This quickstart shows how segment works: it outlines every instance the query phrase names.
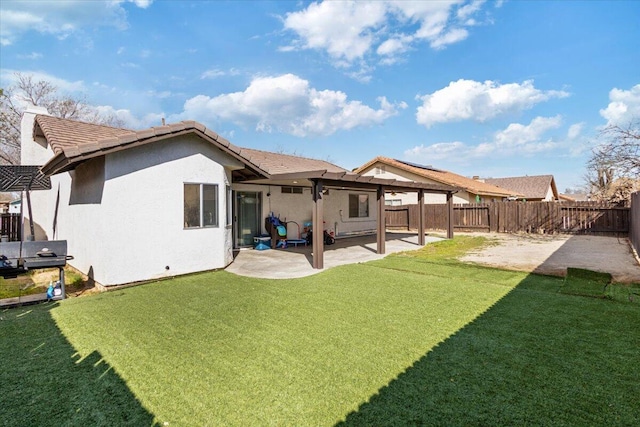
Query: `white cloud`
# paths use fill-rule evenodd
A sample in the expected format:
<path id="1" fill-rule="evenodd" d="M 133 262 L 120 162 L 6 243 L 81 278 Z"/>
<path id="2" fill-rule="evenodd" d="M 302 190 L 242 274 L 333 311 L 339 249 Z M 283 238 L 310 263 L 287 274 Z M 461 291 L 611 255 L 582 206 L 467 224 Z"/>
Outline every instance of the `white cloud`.
<path id="1" fill-rule="evenodd" d="M 532 108 L 535 104 L 546 101 L 552 98 L 562 98 L 570 95 L 564 91 L 543 91 L 535 88 L 532 80 L 528 80 L 521 83 L 500 84 L 490 80 L 483 82 L 462 79 L 451 83 L 446 87 L 427 95 L 416 97 L 424 103 L 417 110 L 416 118 L 418 123 L 428 128 L 437 123 L 471 120 L 482 122 L 492 118 Z"/>
<path id="2" fill-rule="evenodd" d="M 442 143 L 438 143 L 426 146 L 423 144 L 414 147 L 405 151 L 404 154 L 405 158 L 410 159 L 420 159 L 428 161 L 445 159 L 453 156 L 455 157 L 460 155 L 458 154 L 468 149 L 466 144 L 456 141 L 457 142 Z"/>
<path id="3" fill-rule="evenodd" d="M 300 38 L 300 48 L 326 50 L 329 55 L 337 59 L 343 59 L 349 62 L 362 57 L 370 48 L 374 41 L 375 30 L 381 27 L 386 19 L 387 8 L 385 2 L 330 2 L 314 3 L 310 4 L 307 9 L 296 12 L 288 13 L 284 21 L 284 28 L 295 31 Z"/>
<path id="4" fill-rule="evenodd" d="M 381 108 L 375 109 L 363 104 L 359 101 L 349 101 L 346 94 L 340 91 L 320 90 L 310 87 L 308 81 L 291 74 L 281 76 L 255 78 L 244 91 L 219 95 L 213 98 L 205 95 L 199 95 L 186 101 L 184 107 L 184 112 L 177 116 L 178 119 L 189 118 L 208 122 L 213 119 L 229 121 L 241 126 L 254 128 L 263 132 L 280 132 L 302 137 L 310 135 L 330 135 L 340 130 L 348 130 L 356 127 L 376 125 L 397 114 L 399 109 L 406 108 L 405 102 L 392 104 L 383 97 L 377 98 Z"/>
<path id="5" fill-rule="evenodd" d="M 600 115 L 608 121 L 607 125 L 613 125 L 617 124 L 621 125 L 625 125 L 634 118 L 636 119 L 640 118 L 640 84 L 637 84 L 629 90 L 623 90 L 615 88 L 610 91 L 609 96 L 610 102 L 606 109 L 600 109 Z"/>
<path id="6" fill-rule="evenodd" d="M 33 60 L 42 58 L 44 56 L 40 53 L 36 52 L 33 52 L 29 54 L 20 54 L 16 56 L 21 59 L 31 59 Z"/>
<path id="7" fill-rule="evenodd" d="M 554 117 L 536 117 L 528 125 L 524 125 L 517 123 L 512 123 L 505 129 L 496 133 L 493 142 L 483 147 L 483 152 L 490 148 L 490 151 L 499 150 L 521 150 L 527 152 L 536 152 L 550 147 L 549 141 L 540 141 L 543 134 L 549 130 L 559 128 L 562 123 L 562 117 L 558 115 Z"/>
<path id="8" fill-rule="evenodd" d="M 454 28 L 446 33 L 440 35 L 436 38 L 431 41 L 430 46 L 435 49 L 442 49 L 448 45 L 464 40 L 468 37 L 468 31 L 464 29 L 460 28 Z"/>
<path id="9" fill-rule="evenodd" d="M 240 71 L 234 68 L 232 68 L 226 71 L 215 68 L 206 71 L 201 74 L 200 79 L 214 79 L 220 77 L 229 75 L 230 76 L 236 76 L 240 74 Z"/>
<path id="10" fill-rule="evenodd" d="M 485 0 L 475 0 L 470 3 L 460 7 L 457 12 L 457 17 L 462 20 L 465 20 L 480 10 L 482 6 L 485 2 Z"/>
<path id="11" fill-rule="evenodd" d="M 138 7 L 145 8 L 151 4 L 153 0 L 131 0 L 127 1 L 119 0 L 91 1 L 78 0 L 56 1 L 26 1 L 4 0 L 0 3 L 0 38 L 2 45 L 9 45 L 22 34 L 29 31 L 35 31 L 46 34 L 50 34 L 63 39 L 84 27 L 110 26 L 122 29 L 127 28 L 126 11 L 121 4 L 132 2 Z"/>
<path id="12" fill-rule="evenodd" d="M 104 106 L 96 106 L 90 107 L 102 116 L 114 116 L 123 121 L 124 123 L 124 128 L 129 129 L 142 129 L 154 126 L 160 126 L 162 123 L 162 119 L 166 116 L 162 113 L 150 113 L 140 118 L 134 115 L 130 110 L 124 109 L 117 109 L 111 106 L 102 105 Z"/>
<path id="13" fill-rule="evenodd" d="M 445 1 L 329 1 L 311 3 L 306 9 L 287 14 L 283 19 L 284 28 L 295 33 L 297 38 L 288 45 L 280 48 L 281 52 L 302 49 L 312 49 L 326 52 L 332 60 L 334 66 L 342 68 L 361 67 L 359 60 L 387 65 L 397 62 L 400 56 L 423 42 L 427 42 L 432 49 L 442 49 L 467 38 L 469 34 L 465 26 L 477 25 L 477 21 L 471 18 L 483 8 L 484 1 L 449 0 Z"/>
<path id="14" fill-rule="evenodd" d="M 557 148 L 559 144 L 551 138 L 544 138 L 544 134 L 553 129 L 559 128 L 562 124 L 562 117 L 558 115 L 553 117 L 536 117 L 527 125 L 513 123 L 503 130 L 496 132 L 492 140 L 472 146 L 459 141 L 451 142 L 444 142 L 428 145 L 423 144 L 409 149 L 404 152 L 405 158 L 414 158 L 420 161 L 426 162 L 445 159 L 451 161 L 463 163 L 473 159 L 493 156 L 528 155 Z"/>
<path id="15" fill-rule="evenodd" d="M 567 137 L 568 139 L 573 140 L 580 136 L 585 124 L 584 122 L 579 122 L 581 123 L 576 123 L 570 126 L 567 133 Z"/>
<path id="16" fill-rule="evenodd" d="M 26 76 L 32 76 L 33 82 L 42 81 L 47 81 L 63 92 L 68 93 L 85 93 L 87 88 L 82 80 L 74 81 L 70 81 L 59 78 L 43 72 L 38 71 L 3 69 L 0 72 L 0 82 L 4 85 L 8 86 L 14 84 L 17 80 L 16 72 Z"/>

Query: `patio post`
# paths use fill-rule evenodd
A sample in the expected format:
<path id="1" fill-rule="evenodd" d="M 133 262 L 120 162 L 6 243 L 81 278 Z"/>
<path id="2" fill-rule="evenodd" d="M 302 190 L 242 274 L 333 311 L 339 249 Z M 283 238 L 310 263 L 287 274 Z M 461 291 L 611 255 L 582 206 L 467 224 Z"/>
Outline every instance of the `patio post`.
<path id="1" fill-rule="evenodd" d="M 425 245 L 425 236 L 424 217 L 425 213 L 424 198 L 424 190 L 419 188 L 418 193 L 418 210 L 419 214 L 418 223 L 418 233 L 419 233 L 418 237 L 419 243 L 420 247 Z"/>
<path id="2" fill-rule="evenodd" d="M 386 230 L 386 222 L 385 199 L 385 193 L 384 188 L 380 185 L 377 189 L 377 254 L 385 254 Z"/>
<path id="3" fill-rule="evenodd" d="M 453 239 L 454 235 L 454 225 L 453 221 L 454 217 L 453 202 L 453 192 L 447 192 L 447 213 L 448 211 L 447 218 L 447 239 Z"/>
<path id="4" fill-rule="evenodd" d="M 322 196 L 323 186 L 322 180 L 314 179 L 312 182 L 312 194 L 314 203 L 312 211 L 312 231 L 313 235 L 312 244 L 313 257 L 312 266 L 315 269 L 323 269 L 324 234 L 323 207 L 323 200 Z"/>

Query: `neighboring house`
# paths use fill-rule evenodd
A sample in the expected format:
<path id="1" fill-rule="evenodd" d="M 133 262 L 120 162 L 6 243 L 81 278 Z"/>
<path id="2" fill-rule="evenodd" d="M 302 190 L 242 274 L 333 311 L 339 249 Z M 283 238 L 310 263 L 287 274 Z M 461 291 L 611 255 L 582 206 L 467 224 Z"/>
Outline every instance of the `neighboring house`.
<path id="1" fill-rule="evenodd" d="M 468 203 L 499 201 L 514 196 L 519 197 L 519 193 L 459 175 L 451 172 L 409 162 L 385 157 L 376 157 L 353 171 L 363 175 L 387 179 L 393 179 L 401 181 L 414 181 L 455 186 L 461 188 L 454 196 L 453 203 L 463 204 Z M 396 205 L 417 204 L 416 193 L 392 193 L 387 195 L 386 201 L 388 205 Z M 445 203 L 445 197 L 440 194 L 425 195 L 425 203 Z"/>
<path id="2" fill-rule="evenodd" d="M 522 195 L 519 199 L 521 198 L 528 201 L 555 201 L 559 200 L 557 188 L 553 175 L 540 175 L 538 176 L 528 176 L 497 178 L 488 178 L 483 180 L 484 182 L 501 187 Z"/>
<path id="3" fill-rule="evenodd" d="M 135 131 L 55 118 L 36 108 L 25 112 L 21 125 L 22 141 L 22 165 L 42 165 L 42 172 L 51 177 L 52 190 L 31 192 L 36 239 L 63 239 L 68 241 L 68 254 L 75 256 L 69 263 L 102 285 L 108 286 L 221 268 L 233 262 L 233 249 L 253 245 L 255 236 L 265 233 L 265 219 L 271 212 L 289 222 L 289 233 L 294 239 L 307 221 L 332 230 L 339 235 L 374 231 L 378 233 L 378 253 L 384 253 L 384 222 L 378 220 L 387 187 L 401 191 L 411 189 L 449 194 L 457 189 L 448 186 L 393 182 L 366 178 L 325 161 L 238 147 L 196 121 L 187 121 Z M 313 268 L 322 268 L 322 246 L 315 247 L 319 239 L 314 239 Z"/>
<path id="4" fill-rule="evenodd" d="M 592 199 L 591 198 L 590 194 L 584 193 L 579 193 L 565 194 L 559 193 L 561 194 L 558 194 L 559 201 L 564 202 L 582 202 L 589 201 Z"/>
<path id="5" fill-rule="evenodd" d="M 8 213 L 19 214 L 21 211 L 21 200 L 19 199 L 17 200 L 12 201 L 9 203 L 8 212 Z"/>

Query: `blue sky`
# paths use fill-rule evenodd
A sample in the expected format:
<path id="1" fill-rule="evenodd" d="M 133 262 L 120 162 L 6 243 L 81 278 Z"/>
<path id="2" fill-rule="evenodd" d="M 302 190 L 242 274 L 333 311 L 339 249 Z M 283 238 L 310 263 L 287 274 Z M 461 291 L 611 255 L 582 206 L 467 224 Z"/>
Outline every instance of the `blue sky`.
<path id="1" fill-rule="evenodd" d="M 468 176 L 499 177 L 521 175 L 553 174 L 560 190 L 582 184 L 586 160 L 599 128 L 608 124 L 624 124 L 640 112 L 640 2 L 553 1 L 350 2 L 152 1 L 1 1 L 0 6 L 0 85 L 10 86 L 15 72 L 29 73 L 54 83 L 65 93 L 83 97 L 98 110 L 119 115 L 131 129 L 159 125 L 163 116 L 170 122 L 189 119 L 200 121 L 237 145 L 325 159 L 352 169 L 379 155 L 427 164 Z"/>

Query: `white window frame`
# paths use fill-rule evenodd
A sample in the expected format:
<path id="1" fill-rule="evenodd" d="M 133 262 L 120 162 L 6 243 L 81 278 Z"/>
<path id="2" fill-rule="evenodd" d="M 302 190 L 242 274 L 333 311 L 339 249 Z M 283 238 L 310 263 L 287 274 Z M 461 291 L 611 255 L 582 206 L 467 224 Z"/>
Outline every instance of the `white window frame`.
<path id="1" fill-rule="evenodd" d="M 183 218 L 184 229 L 216 228 L 218 228 L 220 223 L 219 212 L 220 197 L 219 194 L 219 184 L 204 183 L 184 182 L 183 185 L 183 208 L 187 208 L 186 207 L 187 186 L 199 186 L 198 199 L 198 210 L 199 208 L 198 217 L 198 225 L 188 225 L 187 214 L 186 209 Z M 205 212 L 204 193 L 206 187 L 213 187 L 215 196 L 214 205 L 214 217 L 215 215 L 214 223 L 205 225 Z"/>

